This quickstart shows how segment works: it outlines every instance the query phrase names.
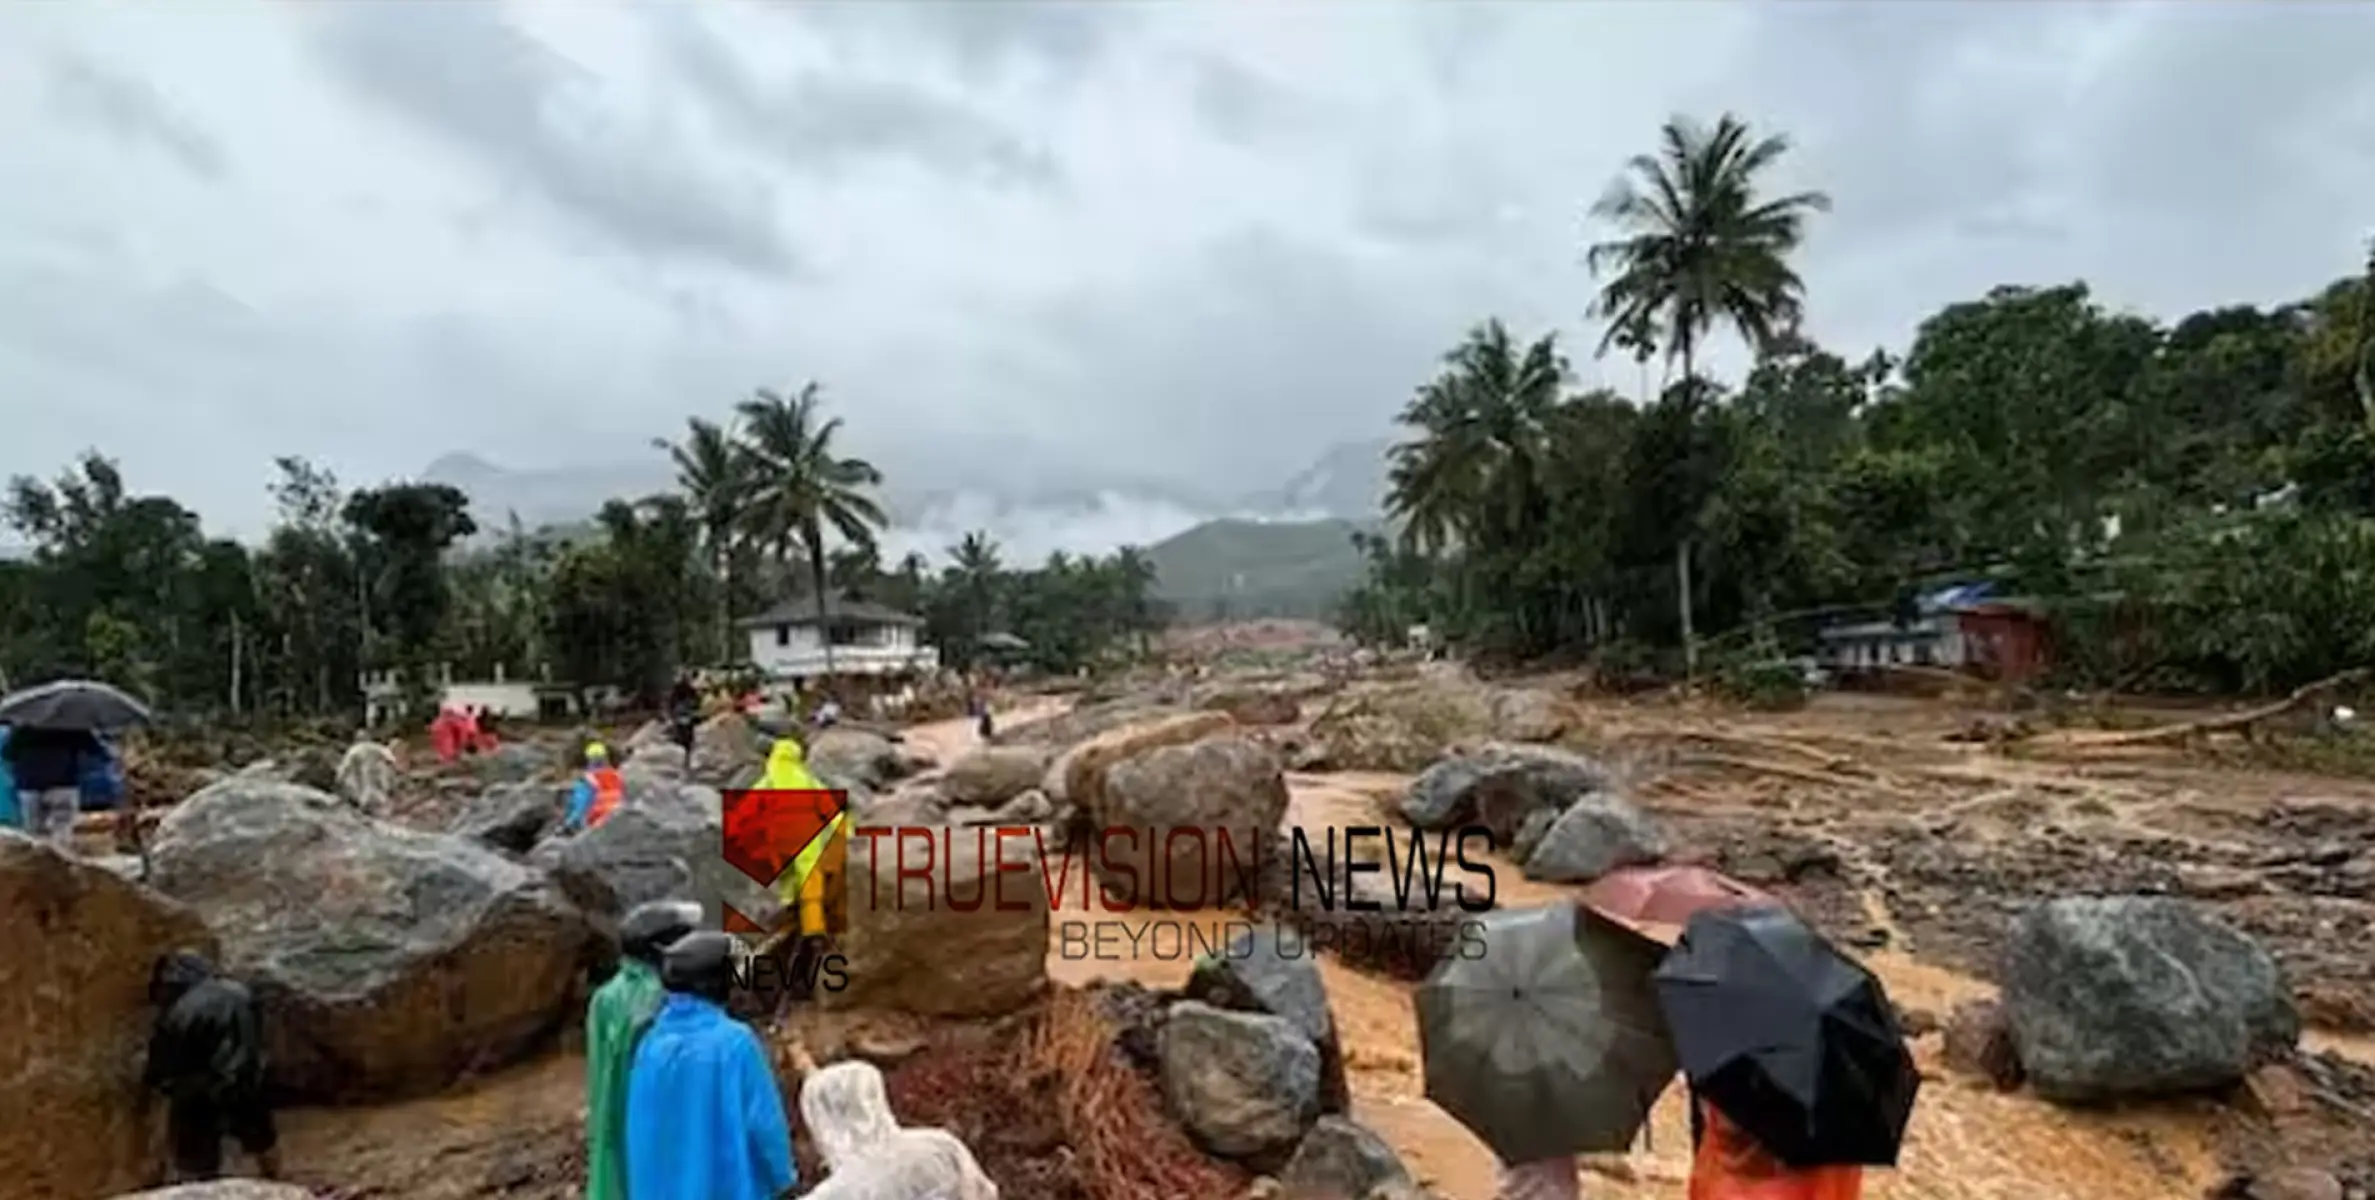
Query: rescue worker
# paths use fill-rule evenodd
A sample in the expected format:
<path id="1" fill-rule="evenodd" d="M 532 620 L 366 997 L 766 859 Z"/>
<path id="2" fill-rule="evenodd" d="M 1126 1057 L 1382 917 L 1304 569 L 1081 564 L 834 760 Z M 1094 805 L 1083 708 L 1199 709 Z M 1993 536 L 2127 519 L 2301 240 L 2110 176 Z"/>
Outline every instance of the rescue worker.
<path id="1" fill-rule="evenodd" d="M 659 1009 L 666 994 L 658 973 L 664 948 L 697 927 L 701 908 L 690 902 L 660 901 L 639 905 L 624 915 L 619 928 L 622 955 L 615 973 L 590 997 L 587 1021 L 588 1115 L 588 1176 L 585 1200 L 626 1200 L 625 1131 L 628 1075 L 636 1040 Z"/>
<path id="2" fill-rule="evenodd" d="M 1713 1105 L 1694 1095 L 1690 1098 L 1694 1155 L 1688 1186 L 1688 1200 L 1860 1200 L 1862 1169 L 1848 1164 L 1798 1168 L 1788 1167 L 1727 1118 Z"/>
<path id="3" fill-rule="evenodd" d="M 848 819 L 846 809 L 835 813 L 824 829 L 801 848 L 779 883 L 778 896 L 786 907 L 797 909 L 802 936 L 823 936 L 833 927 L 827 908 L 837 899 Z M 759 788 L 766 790 L 824 791 L 824 786 L 806 767 L 798 740 L 787 736 L 775 740 Z"/>
<path id="4" fill-rule="evenodd" d="M 702 930 L 681 937 L 665 950 L 660 974 L 668 995 L 635 1048 L 627 1083 L 626 1152 L 627 1194 L 635 1200 L 777 1200 L 798 1184 L 789 1125 L 766 1050 L 753 1030 L 729 1015 L 724 1006 L 732 986 L 736 942 L 730 934 Z"/>
<path id="5" fill-rule="evenodd" d="M 573 789 L 563 823 L 563 831 L 573 833 L 598 826 L 608 819 L 624 799 L 624 783 L 618 771 L 611 764 L 606 746 L 599 742 L 591 742 L 584 749 L 585 769 Z"/>
<path id="6" fill-rule="evenodd" d="M 668 714 L 672 739 L 682 748 L 688 770 L 691 765 L 698 726 L 700 719 L 701 697 L 688 674 L 680 674 L 672 688 L 668 698 Z"/>
<path id="7" fill-rule="evenodd" d="M 173 1167 L 177 1181 L 204 1181 L 221 1176 L 223 1138 L 232 1137 L 256 1160 L 258 1172 L 267 1179 L 279 1178 L 276 1123 L 263 1091 L 264 1053 L 260 1009 L 247 986 L 217 973 L 212 963 L 194 952 L 182 951 L 163 956 L 153 968 L 149 995 L 160 1011 L 153 1029 L 143 1079 L 142 1106 L 155 1094 L 166 1096 Z"/>
<path id="8" fill-rule="evenodd" d="M 71 843 L 80 806 L 82 767 L 87 758 L 98 750 L 97 738 L 89 731 L 16 726 L 0 753 L 12 768 L 25 832 L 65 847 Z"/>

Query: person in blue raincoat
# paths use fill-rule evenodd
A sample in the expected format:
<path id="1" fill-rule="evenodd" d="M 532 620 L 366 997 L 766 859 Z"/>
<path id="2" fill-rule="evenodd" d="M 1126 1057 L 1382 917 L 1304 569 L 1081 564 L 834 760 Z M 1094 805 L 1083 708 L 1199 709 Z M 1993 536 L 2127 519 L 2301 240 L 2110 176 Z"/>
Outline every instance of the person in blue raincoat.
<path id="1" fill-rule="evenodd" d="M 723 1008 L 732 985 L 733 937 L 719 931 L 700 931 L 675 940 L 664 953 L 661 974 L 667 997 L 637 1043 L 628 1077 L 626 1139 L 627 1194 L 635 1200 L 778 1200 L 798 1185 L 790 1128 L 768 1056 L 757 1035 Z"/>
<path id="2" fill-rule="evenodd" d="M 0 827 L 23 829 L 25 824 L 20 806 L 14 772 L 5 750 L 12 729 L 5 725 L 0 725 Z"/>
<path id="3" fill-rule="evenodd" d="M 78 786 L 81 811 L 114 811 L 122 801 L 123 781 L 120 756 L 107 737 L 99 736 L 81 757 Z"/>

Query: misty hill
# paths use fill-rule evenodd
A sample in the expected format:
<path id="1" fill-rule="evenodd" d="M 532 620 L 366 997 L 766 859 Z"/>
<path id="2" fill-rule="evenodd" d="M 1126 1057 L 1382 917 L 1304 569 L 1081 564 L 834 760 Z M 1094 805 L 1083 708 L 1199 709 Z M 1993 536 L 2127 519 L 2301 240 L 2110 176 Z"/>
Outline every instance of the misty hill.
<path id="1" fill-rule="evenodd" d="M 1248 498 L 1247 507 L 1253 511 L 1303 517 L 1328 517 L 1359 521 L 1373 520 L 1383 512 L 1388 481 L 1387 453 L 1392 439 L 1378 438 L 1337 444 L 1277 490 Z"/>
<path id="2" fill-rule="evenodd" d="M 1350 540 L 1354 532 L 1377 529 L 1379 523 L 1331 518 L 1313 521 L 1210 520 L 1155 545 L 1148 551 L 1158 573 L 1156 595 L 1176 606 L 1182 619 L 1197 620 L 1262 616 L 1325 617 L 1332 613 L 1336 599 L 1360 577 L 1364 563 Z"/>

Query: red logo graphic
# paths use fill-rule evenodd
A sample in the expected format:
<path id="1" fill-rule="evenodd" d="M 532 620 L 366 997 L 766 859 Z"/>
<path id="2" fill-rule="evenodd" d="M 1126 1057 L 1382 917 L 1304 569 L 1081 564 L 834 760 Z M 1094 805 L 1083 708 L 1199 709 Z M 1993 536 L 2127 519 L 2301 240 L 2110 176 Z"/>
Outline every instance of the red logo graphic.
<path id="1" fill-rule="evenodd" d="M 721 855 L 727 863 L 783 900 L 786 924 L 799 920 L 806 932 L 829 933 L 839 930 L 841 905 L 838 893 L 847 844 L 846 794 L 840 791 L 754 789 L 724 792 Z M 726 904 L 723 914 L 726 931 L 764 935 L 774 930 Z"/>

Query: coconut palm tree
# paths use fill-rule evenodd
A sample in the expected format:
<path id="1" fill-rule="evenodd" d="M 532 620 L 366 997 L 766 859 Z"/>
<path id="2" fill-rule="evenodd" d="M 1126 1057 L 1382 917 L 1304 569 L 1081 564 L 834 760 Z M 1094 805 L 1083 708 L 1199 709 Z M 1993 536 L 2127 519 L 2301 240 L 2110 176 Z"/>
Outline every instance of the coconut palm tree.
<path id="1" fill-rule="evenodd" d="M 1499 320 L 1478 327 L 1445 358 L 1445 371 L 1420 389 L 1398 418 L 1418 435 L 1391 448 L 1389 511 L 1401 522 L 1407 542 L 1434 550 L 1453 544 L 1473 545 L 1479 538 L 1514 529 L 1539 493 L 1535 475 L 1545 417 L 1556 405 L 1567 367 L 1550 334 L 1519 350 Z"/>
<path id="2" fill-rule="evenodd" d="M 654 438 L 654 446 L 668 453 L 676 469 L 676 484 L 691 506 L 701 529 L 704 548 L 717 588 L 717 634 L 721 665 L 733 660 L 735 650 L 732 617 L 732 560 L 749 484 L 748 458 L 728 430 L 713 421 L 689 417 L 686 436 L 678 443 Z"/>
<path id="3" fill-rule="evenodd" d="M 982 638 L 988 633 L 995 606 L 997 585 L 1002 569 L 998 545 L 985 531 L 966 533 L 959 543 L 947 549 L 961 594 L 966 598 L 968 657 L 977 652 Z"/>
<path id="4" fill-rule="evenodd" d="M 1116 550 L 1110 562 L 1114 580 L 1124 604 L 1124 615 L 1133 633 L 1140 658 L 1147 656 L 1149 636 L 1155 623 L 1150 593 L 1158 581 L 1158 570 L 1144 548 L 1134 545 L 1124 545 Z"/>
<path id="5" fill-rule="evenodd" d="M 742 421 L 741 448 L 747 460 L 748 477 L 742 519 L 745 534 L 771 551 L 787 572 L 794 549 L 805 551 L 824 645 L 826 676 L 834 675 L 825 546 L 827 529 L 854 545 L 873 545 L 877 531 L 888 525 L 887 516 L 868 490 L 882 483 L 881 471 L 862 458 L 840 456 L 833 444 L 843 422 L 823 415 L 819 385 L 811 381 L 789 398 L 763 388 L 736 407 Z"/>
<path id="6" fill-rule="evenodd" d="M 1659 153 L 1636 156 L 1591 211 L 1592 218 L 1614 226 L 1618 236 L 1590 245 L 1585 262 L 1601 285 L 1592 312 L 1610 323 L 1599 353 L 1619 345 L 1637 350 L 1651 333 L 1671 360 L 1680 359 L 1686 381 L 1694 373 L 1696 353 L 1717 324 L 1729 323 L 1759 352 L 1796 325 L 1802 311 L 1803 284 L 1787 260 L 1801 242 L 1807 215 L 1830 209 L 1829 197 L 1820 191 L 1796 192 L 1766 201 L 1757 195 L 1758 176 L 1787 153 L 1791 142 L 1780 134 L 1753 141 L 1747 124 L 1726 112 L 1711 130 L 1680 116 L 1665 123 Z"/>
<path id="7" fill-rule="evenodd" d="M 1593 314 L 1610 322 L 1598 353 L 1618 346 L 1640 355 L 1653 341 L 1682 366 L 1686 403 L 1695 379 L 1696 353 L 1718 323 L 1730 324 L 1760 355 L 1795 328 L 1802 313 L 1803 283 L 1787 262 L 1802 240 L 1806 217 L 1831 207 L 1827 194 L 1807 190 L 1764 201 L 1757 195 L 1757 177 L 1790 149 L 1788 138 L 1778 135 L 1753 140 L 1745 122 L 1726 112 L 1711 130 L 1680 116 L 1665 123 L 1659 153 L 1638 155 L 1591 210 L 1592 218 L 1614 225 L 1618 235 L 1588 247 L 1586 264 L 1601 285 L 1592 305 Z M 1691 533 L 1684 528 L 1676 546 L 1678 602 L 1687 669 L 1695 667 L 1690 570 Z"/>

